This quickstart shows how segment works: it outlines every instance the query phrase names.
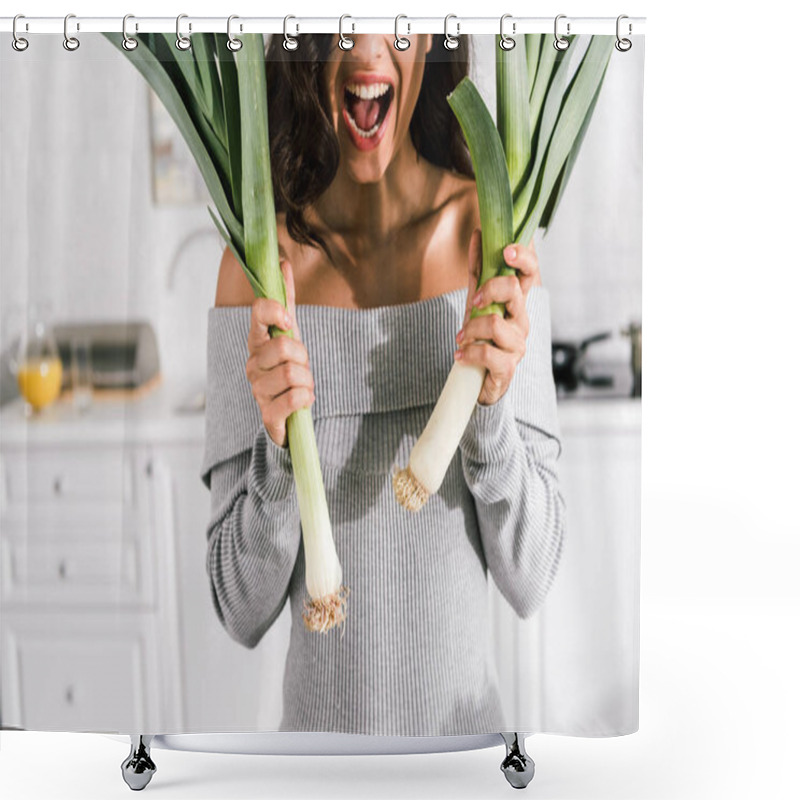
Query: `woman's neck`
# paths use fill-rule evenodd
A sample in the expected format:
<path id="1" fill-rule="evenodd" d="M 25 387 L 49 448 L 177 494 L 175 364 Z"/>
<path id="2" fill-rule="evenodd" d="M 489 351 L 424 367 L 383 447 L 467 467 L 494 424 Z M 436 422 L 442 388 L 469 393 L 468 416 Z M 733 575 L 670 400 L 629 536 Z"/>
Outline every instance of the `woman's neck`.
<path id="1" fill-rule="evenodd" d="M 310 219 L 341 240 L 353 257 L 369 252 L 434 207 L 440 177 L 424 158 L 420 156 L 407 135 L 402 146 L 389 165 L 380 180 L 373 183 L 356 182 L 341 168 L 331 185 L 315 203 Z"/>

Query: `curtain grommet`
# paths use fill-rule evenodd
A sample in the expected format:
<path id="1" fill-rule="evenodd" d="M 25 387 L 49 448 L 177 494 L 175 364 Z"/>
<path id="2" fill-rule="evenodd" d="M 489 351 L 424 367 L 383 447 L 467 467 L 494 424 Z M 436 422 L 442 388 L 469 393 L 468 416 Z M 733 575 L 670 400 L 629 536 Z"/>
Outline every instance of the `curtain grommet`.
<path id="1" fill-rule="evenodd" d="M 64 17 L 64 39 L 62 43 L 64 48 L 68 51 L 73 52 L 80 46 L 80 41 L 75 37 L 68 34 L 68 22 L 70 18 L 75 18 L 76 14 L 70 13 Z M 76 23 L 76 30 L 79 30 L 79 23 Z"/>
<path id="2" fill-rule="evenodd" d="M 15 51 L 22 52 L 28 48 L 29 44 L 27 39 L 18 35 L 17 30 L 17 23 L 18 19 L 23 19 L 26 17 L 21 14 L 14 15 L 12 26 L 12 46 Z"/>
<path id="3" fill-rule="evenodd" d="M 460 34 L 460 23 L 455 14 L 449 14 L 445 16 L 444 25 L 444 40 L 443 45 L 447 50 L 452 51 L 458 49 L 460 43 L 458 38 Z M 448 23 L 450 19 L 456 19 L 456 35 L 452 36 L 448 31 Z"/>
<path id="4" fill-rule="evenodd" d="M 128 35 L 127 30 L 127 20 L 135 17 L 131 14 L 127 14 L 123 17 L 122 26 L 122 36 L 121 47 L 127 51 L 131 51 L 137 48 L 139 43 L 138 40 Z M 138 31 L 138 22 L 135 27 Z"/>
<path id="5" fill-rule="evenodd" d="M 238 15 L 229 15 L 227 22 L 227 35 L 228 39 L 226 45 L 230 52 L 237 52 L 242 49 L 243 45 L 242 40 L 237 38 L 232 35 L 231 24 L 234 19 L 239 19 Z"/>
<path id="6" fill-rule="evenodd" d="M 298 39 L 288 34 L 288 24 L 289 20 L 294 20 L 297 18 L 291 14 L 284 17 L 283 28 L 283 35 L 284 39 L 282 45 L 285 50 L 291 52 L 295 51 L 299 45 Z"/>
<path id="7" fill-rule="evenodd" d="M 562 52 L 568 49 L 570 43 L 568 39 L 561 36 L 558 29 L 559 25 L 559 20 L 568 18 L 565 14 L 560 14 L 555 17 L 554 26 L 554 40 L 553 45 L 555 49 Z M 567 25 L 567 35 L 570 35 L 570 23 L 568 20 Z"/>
<path id="8" fill-rule="evenodd" d="M 401 37 L 399 34 L 399 23 L 400 19 L 407 19 L 407 15 L 401 14 L 395 18 L 395 38 L 394 45 L 395 49 L 402 52 L 408 49 L 411 45 L 410 39 L 406 37 Z M 410 26 L 408 23 L 408 32 L 410 35 Z"/>
<path id="9" fill-rule="evenodd" d="M 504 31 L 504 23 L 507 18 L 512 18 L 512 14 L 504 14 L 500 19 L 500 34 L 499 46 L 502 50 L 507 51 L 513 50 L 516 44 L 516 40 L 510 36 L 506 35 Z M 516 26 L 515 22 L 512 22 L 512 34 L 516 34 Z"/>
<path id="10" fill-rule="evenodd" d="M 346 51 L 353 49 L 354 45 L 354 40 L 344 35 L 343 30 L 343 24 L 345 19 L 353 19 L 349 14 L 345 14 L 340 17 L 339 24 L 339 40 L 338 44 L 341 50 Z M 351 33 L 353 33 L 355 29 L 355 25 L 353 23 Z"/>
<path id="11" fill-rule="evenodd" d="M 187 51 L 191 46 L 191 41 L 189 37 L 181 34 L 180 29 L 180 21 L 184 18 L 188 18 L 188 14 L 179 14 L 176 19 L 176 40 L 175 45 L 178 50 Z M 191 23 L 189 23 L 189 30 L 191 34 Z"/>
<path id="12" fill-rule="evenodd" d="M 623 19 L 629 19 L 628 15 L 621 15 L 617 17 L 616 26 L 616 39 L 615 48 L 620 52 L 626 52 L 630 50 L 632 46 L 632 43 L 630 39 L 621 37 L 620 32 L 621 25 L 620 24 Z M 631 35 L 632 31 L 632 26 L 630 22 L 628 24 L 628 35 Z"/>

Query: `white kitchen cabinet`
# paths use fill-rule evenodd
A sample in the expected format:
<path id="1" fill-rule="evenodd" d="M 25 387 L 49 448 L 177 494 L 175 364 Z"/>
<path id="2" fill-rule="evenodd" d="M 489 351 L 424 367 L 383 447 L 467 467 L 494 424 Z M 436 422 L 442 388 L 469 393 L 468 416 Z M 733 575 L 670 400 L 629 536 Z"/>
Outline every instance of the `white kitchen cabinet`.
<path id="1" fill-rule="evenodd" d="M 0 416 L 0 572 L 1 711 L 3 725 L 37 730 L 158 731 L 182 727 L 178 630 L 170 476 L 152 441 L 115 436 L 127 428 L 106 429 L 106 437 L 97 435 L 104 426 L 90 415 L 75 419 L 57 403 L 41 420 L 25 420 L 19 401 L 4 408 Z M 125 404 L 115 403 L 120 414 Z"/>
<path id="2" fill-rule="evenodd" d="M 509 728 L 517 731 L 531 725 L 531 714 L 537 730 L 584 730 L 591 736 L 601 729 L 632 730 L 638 726 L 637 695 L 630 689 L 636 686 L 639 666 L 639 616 L 641 401 L 624 399 L 564 400 L 558 406 L 562 451 L 558 464 L 559 481 L 566 508 L 564 548 L 556 577 L 543 605 L 530 619 L 520 620 L 492 584 L 490 593 L 495 649 Z M 514 718 L 520 708 L 525 719 Z"/>
<path id="3" fill-rule="evenodd" d="M 77 414 L 68 403 L 57 403 L 36 420 L 25 420 L 19 400 L 0 409 L 0 719 L 2 725 L 41 730 L 79 730 L 168 733 L 259 730 L 259 705 L 265 656 L 263 648 L 247 649 L 230 638 L 215 614 L 205 565 L 210 496 L 199 475 L 203 450 L 204 415 L 173 412 L 185 395 L 181 388 L 162 385 L 132 402 L 97 400 L 86 415 Z"/>

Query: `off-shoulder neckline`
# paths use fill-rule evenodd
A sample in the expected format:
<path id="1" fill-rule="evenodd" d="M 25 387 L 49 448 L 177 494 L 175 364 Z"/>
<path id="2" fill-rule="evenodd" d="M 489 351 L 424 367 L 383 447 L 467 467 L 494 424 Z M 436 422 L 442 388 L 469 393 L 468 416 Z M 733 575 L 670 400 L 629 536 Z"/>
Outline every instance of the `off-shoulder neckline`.
<path id="1" fill-rule="evenodd" d="M 305 303 L 296 305 L 297 310 L 302 309 L 339 312 L 376 312 L 378 311 L 407 310 L 450 299 L 467 292 L 467 287 L 460 287 L 449 291 L 417 300 L 404 303 L 399 303 L 375 306 L 364 308 L 358 308 L 335 306 L 323 304 L 311 304 Z"/>
<path id="2" fill-rule="evenodd" d="M 460 287 L 449 291 L 414 301 L 363 308 L 357 308 L 308 303 L 296 304 L 296 310 L 298 314 L 315 313 L 324 313 L 354 315 L 368 315 L 372 313 L 380 313 L 410 311 L 417 309 L 424 309 L 437 303 L 449 302 L 461 295 L 467 296 L 468 287 Z M 251 306 L 247 305 L 239 305 L 235 306 L 211 306 L 212 310 L 220 311 L 226 309 L 250 310 Z"/>

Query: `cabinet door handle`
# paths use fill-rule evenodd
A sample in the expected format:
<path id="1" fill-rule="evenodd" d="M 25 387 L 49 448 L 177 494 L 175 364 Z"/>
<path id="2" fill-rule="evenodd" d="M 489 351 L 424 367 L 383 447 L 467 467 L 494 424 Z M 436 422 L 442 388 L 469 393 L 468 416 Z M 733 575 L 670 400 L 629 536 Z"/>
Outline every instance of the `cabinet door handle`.
<path id="1" fill-rule="evenodd" d="M 59 564 L 58 568 L 58 572 L 60 579 L 64 580 L 67 576 L 67 565 L 66 561 L 62 559 Z"/>
<path id="2" fill-rule="evenodd" d="M 72 705 L 74 701 L 74 692 L 72 686 L 67 686 L 65 693 L 65 699 L 68 704 Z"/>
<path id="3" fill-rule="evenodd" d="M 61 476 L 56 476 L 53 483 L 53 490 L 55 495 L 61 495 L 63 486 Z"/>

